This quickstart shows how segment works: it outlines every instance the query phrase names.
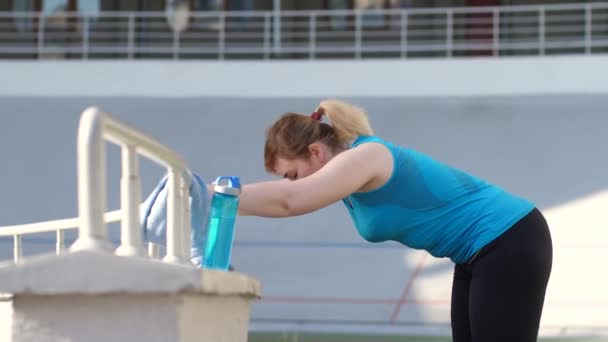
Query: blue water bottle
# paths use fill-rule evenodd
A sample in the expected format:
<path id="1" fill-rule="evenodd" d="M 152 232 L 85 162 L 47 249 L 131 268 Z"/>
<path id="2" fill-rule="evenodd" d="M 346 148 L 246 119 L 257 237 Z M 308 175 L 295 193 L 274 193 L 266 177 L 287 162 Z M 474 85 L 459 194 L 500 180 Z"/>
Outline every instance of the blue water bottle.
<path id="1" fill-rule="evenodd" d="M 239 177 L 223 176 L 219 176 L 213 183 L 213 187 L 214 193 L 211 201 L 208 224 L 207 225 L 207 237 L 203 263 L 204 268 L 224 270 L 228 270 L 230 264 L 230 260 L 233 241 L 235 224 L 241 188 Z"/>

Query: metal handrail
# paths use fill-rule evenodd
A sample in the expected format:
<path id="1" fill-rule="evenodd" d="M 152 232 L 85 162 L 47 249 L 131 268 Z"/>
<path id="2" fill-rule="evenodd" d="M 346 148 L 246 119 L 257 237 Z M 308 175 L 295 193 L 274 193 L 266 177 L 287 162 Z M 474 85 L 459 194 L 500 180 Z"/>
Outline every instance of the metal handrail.
<path id="1" fill-rule="evenodd" d="M 0 236 L 14 236 L 14 261 L 18 260 L 22 257 L 21 246 L 21 237 L 25 235 L 48 232 L 57 232 L 56 252 L 60 253 L 65 247 L 63 234 L 65 230 L 79 228 L 78 238 L 70 248 L 71 251 L 88 250 L 107 252 L 114 248 L 108 240 L 106 223 L 121 221 L 121 244 L 115 252 L 117 255 L 158 257 L 158 245 L 148 243 L 148 252 L 144 250 L 141 226 L 139 217 L 141 201 L 141 185 L 139 177 L 138 155 L 142 155 L 166 167 L 168 171 L 168 189 L 166 247 L 166 256 L 162 259 L 167 262 L 193 265 L 190 261 L 191 229 L 189 199 L 189 189 L 193 178 L 185 162 L 173 151 L 154 139 L 92 106 L 82 113 L 78 133 L 78 205 L 79 217 L 14 226 L 0 227 Z M 106 171 L 105 148 L 106 141 L 120 145 L 122 156 L 121 209 L 109 212 L 105 210 L 106 195 L 105 188 Z"/>
<path id="2" fill-rule="evenodd" d="M 65 250 L 65 237 L 64 232 L 70 230 L 76 230 L 79 225 L 79 217 L 55 220 L 41 222 L 0 227 L 0 237 L 13 237 L 13 260 L 16 262 L 23 258 L 22 249 L 22 237 L 28 235 L 33 235 L 43 233 L 56 232 L 55 244 L 56 243 L 55 251 L 57 255 Z M 105 223 L 111 223 L 121 221 L 122 217 L 121 209 L 104 213 L 104 219 Z M 158 258 L 160 246 L 156 243 L 148 242 L 148 256 L 154 258 Z"/>
<path id="3" fill-rule="evenodd" d="M 56 242 L 55 253 L 58 254 L 65 250 L 65 237 L 64 232 L 68 230 L 76 230 L 79 225 L 79 217 L 62 219 L 26 224 L 0 227 L 0 237 L 13 237 L 13 260 L 17 262 L 23 257 L 22 252 L 22 237 L 26 235 L 31 235 L 43 233 L 56 232 Z M 104 213 L 104 219 L 105 223 L 111 223 L 121 221 L 122 217 L 121 209 Z M 159 258 L 160 245 L 152 242 L 148 242 L 148 256 L 152 258 Z"/>
<path id="4" fill-rule="evenodd" d="M 608 23 L 608 2 L 564 4 L 470 7 L 387 9 L 363 9 L 287 11 L 190 12 L 189 24 L 184 31 L 172 31 L 166 12 L 102 12 L 94 16 L 71 12 L 62 13 L 63 24 L 51 23 L 53 16 L 47 13 L 13 12 L 0 12 L 0 58 L 66 58 L 77 59 L 100 58 L 129 59 L 152 58 L 183 59 L 219 59 L 238 58 L 257 59 L 322 58 L 326 57 L 357 58 L 375 57 L 379 55 L 368 51 L 384 51 L 379 56 L 395 58 L 484 55 L 502 56 L 516 54 L 576 53 L 586 54 L 607 52 Z M 17 22 L 27 21 L 31 30 L 17 31 Z M 529 39 L 535 46 L 516 44 L 523 38 Z M 488 47 L 480 47 L 476 39 L 487 41 Z M 379 45 L 379 49 L 370 48 Z"/>

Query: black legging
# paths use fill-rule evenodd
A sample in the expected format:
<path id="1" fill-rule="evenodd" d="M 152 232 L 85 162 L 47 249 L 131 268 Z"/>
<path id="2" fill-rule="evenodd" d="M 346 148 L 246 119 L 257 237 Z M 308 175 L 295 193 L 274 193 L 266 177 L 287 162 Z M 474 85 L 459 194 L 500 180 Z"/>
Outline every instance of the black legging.
<path id="1" fill-rule="evenodd" d="M 454 273 L 451 310 L 452 333 L 454 342 L 532 342 L 537 340 L 539 326 L 546 289 L 552 267 L 552 244 L 549 229 L 543 216 L 539 210 L 535 209 L 508 230 L 486 246 L 467 264 L 456 264 Z"/>

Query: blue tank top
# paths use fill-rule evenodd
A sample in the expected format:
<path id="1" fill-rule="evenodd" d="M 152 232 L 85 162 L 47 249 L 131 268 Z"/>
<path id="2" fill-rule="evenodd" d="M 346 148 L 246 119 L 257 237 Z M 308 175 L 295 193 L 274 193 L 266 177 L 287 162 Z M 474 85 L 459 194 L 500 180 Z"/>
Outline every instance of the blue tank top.
<path id="1" fill-rule="evenodd" d="M 448 166 L 412 149 L 400 147 L 374 136 L 360 136 L 351 145 L 355 147 L 363 143 L 373 142 L 383 144 L 391 151 L 394 162 L 393 171 L 388 181 L 380 188 L 367 192 L 355 192 L 343 200 L 351 215 L 359 234 L 366 240 L 371 242 L 396 241 L 414 249 L 423 249 L 436 257 L 447 257 L 456 263 L 466 263 L 477 251 L 507 230 L 534 209 L 534 205 L 530 202 L 507 192 L 500 188 L 455 168 Z"/>

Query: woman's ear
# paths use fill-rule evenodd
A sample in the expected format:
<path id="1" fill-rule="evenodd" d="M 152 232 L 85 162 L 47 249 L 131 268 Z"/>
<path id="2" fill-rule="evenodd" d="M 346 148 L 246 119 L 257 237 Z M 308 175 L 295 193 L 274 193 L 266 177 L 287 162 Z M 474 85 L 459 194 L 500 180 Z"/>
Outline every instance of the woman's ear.
<path id="1" fill-rule="evenodd" d="M 319 143 L 315 142 L 315 143 L 310 144 L 308 148 L 310 153 L 311 157 L 320 161 L 324 161 L 325 157 L 325 150 L 323 145 Z"/>

